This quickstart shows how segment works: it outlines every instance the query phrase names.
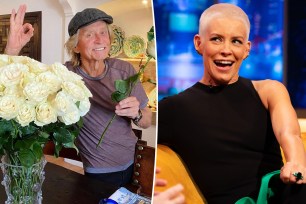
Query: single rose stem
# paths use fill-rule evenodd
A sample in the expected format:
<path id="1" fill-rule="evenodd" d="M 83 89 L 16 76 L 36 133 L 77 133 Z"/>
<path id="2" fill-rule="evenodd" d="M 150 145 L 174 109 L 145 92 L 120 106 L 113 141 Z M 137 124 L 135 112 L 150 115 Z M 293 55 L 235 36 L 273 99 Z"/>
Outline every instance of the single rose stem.
<path id="1" fill-rule="evenodd" d="M 135 75 L 138 75 L 136 81 L 133 81 L 129 83 L 130 87 L 128 91 L 127 96 L 130 96 L 131 93 L 138 80 L 140 77 L 140 76 L 144 71 L 144 70 L 149 62 L 153 57 L 151 56 L 149 56 L 146 61 L 145 65 L 140 65 L 140 68 L 137 74 Z M 102 134 L 96 147 L 97 148 L 99 147 L 105 135 L 105 134 L 109 127 L 112 123 L 116 116 L 116 113 L 114 113 L 114 114 L 104 130 Z"/>
<path id="2" fill-rule="evenodd" d="M 115 113 L 114 113 L 111 119 L 104 130 L 98 143 L 96 147 L 97 148 L 98 148 L 102 141 L 108 128 L 111 124 L 115 118 L 117 114 Z"/>

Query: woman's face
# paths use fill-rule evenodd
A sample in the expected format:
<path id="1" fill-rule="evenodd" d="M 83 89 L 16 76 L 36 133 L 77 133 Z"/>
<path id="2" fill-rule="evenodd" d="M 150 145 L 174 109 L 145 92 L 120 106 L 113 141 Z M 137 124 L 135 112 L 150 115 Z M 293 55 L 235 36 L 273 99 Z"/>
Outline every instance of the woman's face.
<path id="1" fill-rule="evenodd" d="M 215 85 L 228 84 L 236 82 L 238 79 L 238 72 L 240 67 L 243 60 L 248 56 L 251 44 L 248 40 L 247 33 L 247 28 L 242 19 L 234 18 L 217 17 L 210 20 L 207 24 L 203 33 L 203 34 L 194 36 L 194 42 L 196 50 L 203 56 L 204 64 L 204 77 L 202 82 L 206 84 Z"/>
<path id="2" fill-rule="evenodd" d="M 80 28 L 79 32 L 78 43 L 76 47 L 74 49 L 75 52 L 80 53 L 81 58 L 82 62 L 86 61 L 87 62 L 93 62 L 103 60 L 108 57 L 108 55 L 110 51 L 111 45 L 110 38 L 107 25 L 104 21 L 97 21 L 87 26 Z"/>

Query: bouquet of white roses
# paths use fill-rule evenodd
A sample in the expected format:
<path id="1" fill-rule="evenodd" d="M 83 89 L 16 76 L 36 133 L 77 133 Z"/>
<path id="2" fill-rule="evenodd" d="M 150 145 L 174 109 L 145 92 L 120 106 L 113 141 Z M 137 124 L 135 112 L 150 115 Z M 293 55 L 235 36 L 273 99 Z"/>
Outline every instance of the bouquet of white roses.
<path id="1" fill-rule="evenodd" d="M 0 55 L 0 156 L 5 154 L 9 156 L 10 161 L 16 165 L 30 166 L 40 160 L 43 155 L 43 146 L 48 140 L 53 140 L 55 145 L 55 154 L 57 157 L 62 147 L 76 148 L 74 142 L 79 130 L 81 126 L 81 118 L 89 111 L 90 105 L 89 99 L 92 95 L 85 85 L 80 76 L 70 71 L 63 65 L 59 63 L 55 63 L 51 65 L 47 65 L 27 57 L 21 56 L 16 56 Z"/>

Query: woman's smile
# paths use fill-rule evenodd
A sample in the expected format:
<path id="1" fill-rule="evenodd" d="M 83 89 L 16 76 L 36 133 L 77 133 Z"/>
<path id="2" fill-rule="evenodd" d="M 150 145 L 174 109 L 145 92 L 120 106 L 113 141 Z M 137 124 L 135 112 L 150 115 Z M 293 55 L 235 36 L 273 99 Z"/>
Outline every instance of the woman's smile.
<path id="1" fill-rule="evenodd" d="M 227 60 L 214 60 L 214 64 L 218 67 L 216 68 L 222 71 L 225 71 L 230 70 L 232 66 L 234 63 L 233 61 Z"/>

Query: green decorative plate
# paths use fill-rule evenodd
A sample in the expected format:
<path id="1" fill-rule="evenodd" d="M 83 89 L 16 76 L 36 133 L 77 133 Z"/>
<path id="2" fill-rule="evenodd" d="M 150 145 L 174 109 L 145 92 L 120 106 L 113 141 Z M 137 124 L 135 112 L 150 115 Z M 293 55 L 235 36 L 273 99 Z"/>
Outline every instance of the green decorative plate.
<path id="1" fill-rule="evenodd" d="M 125 54 L 130 58 L 143 58 L 145 55 L 146 48 L 146 44 L 143 38 L 137 35 L 133 35 L 133 36 L 126 38 L 124 41 L 123 49 Z"/>
<path id="2" fill-rule="evenodd" d="M 112 25 L 112 29 L 114 36 L 113 42 L 112 42 L 110 51 L 110 55 L 111 57 L 115 57 L 122 53 L 123 51 L 123 44 L 125 36 L 125 34 L 123 30 L 118 26 L 114 25 Z"/>

